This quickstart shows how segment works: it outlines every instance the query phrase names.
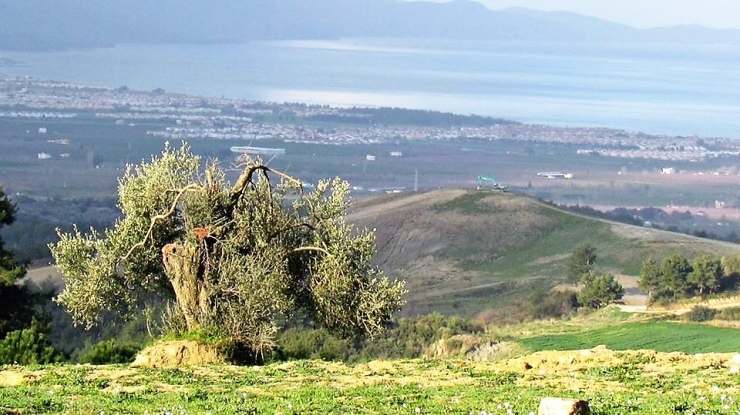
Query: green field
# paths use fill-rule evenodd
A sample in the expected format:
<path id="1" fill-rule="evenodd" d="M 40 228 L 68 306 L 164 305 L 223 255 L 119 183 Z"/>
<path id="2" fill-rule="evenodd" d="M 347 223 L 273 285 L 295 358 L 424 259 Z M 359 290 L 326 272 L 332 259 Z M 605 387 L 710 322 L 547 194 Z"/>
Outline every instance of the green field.
<path id="1" fill-rule="evenodd" d="M 727 352 L 736 352 L 740 350 L 740 330 L 729 328 L 715 327 L 701 324 L 689 323 L 659 322 L 628 322 L 616 325 L 610 325 L 582 332 L 552 335 L 547 335 L 518 339 L 517 342 L 532 352 L 546 350 L 568 350 L 590 348 L 605 344 L 611 350 L 626 350 L 649 349 L 664 352 L 671 352 L 678 351 L 688 353 Z"/>
<path id="2" fill-rule="evenodd" d="M 307 413 L 422 414 L 529 414 L 537 411 L 539 399 L 546 396 L 582 398 L 589 401 L 594 414 L 613 414 L 736 413 L 740 408 L 737 401 L 738 383 L 725 365 L 730 356 L 724 355 L 698 360 L 690 356 L 674 356 L 671 364 L 661 355 L 652 356 L 652 365 L 640 363 L 647 355 L 603 354 L 591 359 L 578 358 L 576 352 L 567 357 L 573 363 L 567 368 L 539 366 L 527 371 L 522 360 L 498 363 L 479 363 L 460 361 L 376 361 L 352 366 L 314 361 L 300 361 L 262 367 L 209 366 L 172 369 L 147 369 L 122 366 L 51 366 L 26 368 L 7 366 L 0 370 L 0 414 L 110 414 L 114 413 L 161 414 L 302 414 Z M 534 354 L 532 362 L 543 357 Z"/>

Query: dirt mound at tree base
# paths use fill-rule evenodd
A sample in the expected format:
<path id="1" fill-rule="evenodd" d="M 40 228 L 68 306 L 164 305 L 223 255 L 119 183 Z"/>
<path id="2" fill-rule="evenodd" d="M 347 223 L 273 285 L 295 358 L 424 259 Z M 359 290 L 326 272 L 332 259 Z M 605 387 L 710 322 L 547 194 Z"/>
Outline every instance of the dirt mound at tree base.
<path id="1" fill-rule="evenodd" d="M 137 354 L 136 359 L 131 365 L 152 368 L 162 368 L 186 366 L 195 366 L 224 363 L 226 359 L 221 351 L 214 345 L 204 343 L 196 341 L 179 340 L 162 342 L 146 348 Z"/>

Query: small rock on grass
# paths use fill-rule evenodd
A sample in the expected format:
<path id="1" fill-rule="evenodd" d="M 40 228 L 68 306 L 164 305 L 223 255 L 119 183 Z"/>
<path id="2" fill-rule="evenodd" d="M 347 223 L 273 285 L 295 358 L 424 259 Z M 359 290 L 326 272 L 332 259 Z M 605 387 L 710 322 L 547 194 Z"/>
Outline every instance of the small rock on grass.
<path id="1" fill-rule="evenodd" d="M 541 399 L 538 411 L 538 415 L 590 415 L 590 410 L 588 402 L 582 400 L 550 397 L 546 397 Z"/>

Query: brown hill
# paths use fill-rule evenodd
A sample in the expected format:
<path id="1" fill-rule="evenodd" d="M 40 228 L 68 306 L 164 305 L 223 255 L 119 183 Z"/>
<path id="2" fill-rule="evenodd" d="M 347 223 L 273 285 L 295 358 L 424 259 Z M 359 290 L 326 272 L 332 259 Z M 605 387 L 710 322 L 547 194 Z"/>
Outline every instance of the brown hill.
<path id="1" fill-rule="evenodd" d="M 651 256 L 659 260 L 673 253 L 680 253 L 690 259 L 701 253 L 710 253 L 717 256 L 738 254 L 740 246 L 657 230 L 615 223 L 573 214 L 530 197 L 495 191 L 440 190 L 431 192 L 390 194 L 359 201 L 353 204 L 348 220 L 361 228 L 375 228 L 378 248 L 376 263 L 390 275 L 407 280 L 409 294 L 406 315 L 435 311 L 468 315 L 479 313 L 485 309 L 506 307 L 525 300 L 537 290 L 547 290 L 565 281 L 567 257 L 577 245 L 589 242 L 597 248 L 597 268 L 619 276 L 636 276 L 644 259 Z"/>

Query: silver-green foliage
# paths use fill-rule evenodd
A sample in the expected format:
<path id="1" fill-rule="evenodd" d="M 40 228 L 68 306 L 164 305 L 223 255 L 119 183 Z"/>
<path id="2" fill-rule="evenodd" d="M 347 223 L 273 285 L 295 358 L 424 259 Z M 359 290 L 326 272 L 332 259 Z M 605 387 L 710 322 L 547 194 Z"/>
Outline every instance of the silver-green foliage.
<path id="1" fill-rule="evenodd" d="M 304 193 L 300 182 L 253 160 L 247 162 L 235 185 L 228 184 L 223 171 L 215 162 L 203 167 L 199 158 L 184 145 L 179 149 L 165 148 L 162 155 L 138 166 L 131 166 L 119 181 L 119 204 L 123 217 L 103 234 L 87 232 L 60 233 L 60 240 L 50 247 L 67 286 L 56 300 L 68 309 L 76 322 L 91 327 L 109 310 L 131 315 L 153 298 L 172 298 L 167 324 L 185 331 L 214 331 L 256 351 L 271 347 L 277 319 L 301 311 L 334 333 L 347 337 L 372 336 L 381 332 L 403 303 L 404 283 L 391 281 L 369 263 L 375 251 L 373 231 L 356 232 L 344 221 L 349 199 L 349 184 L 338 179 L 320 181 L 311 192 Z"/>

